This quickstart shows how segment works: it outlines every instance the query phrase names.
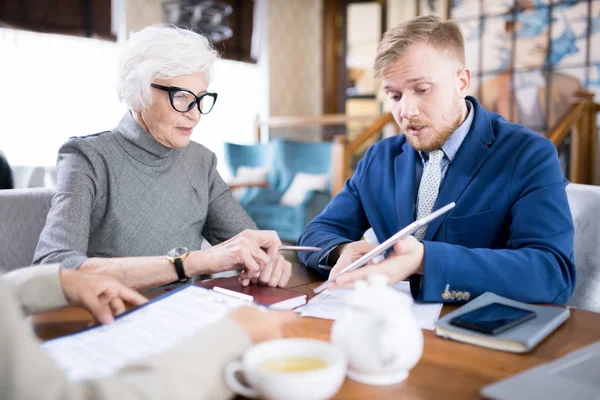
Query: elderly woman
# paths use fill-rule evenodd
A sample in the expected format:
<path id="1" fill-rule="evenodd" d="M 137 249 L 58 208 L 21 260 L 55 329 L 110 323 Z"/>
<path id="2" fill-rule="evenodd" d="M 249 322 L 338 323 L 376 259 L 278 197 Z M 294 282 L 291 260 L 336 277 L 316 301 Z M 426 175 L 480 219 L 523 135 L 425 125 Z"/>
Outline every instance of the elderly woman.
<path id="1" fill-rule="evenodd" d="M 279 255 L 278 248 L 281 243 L 274 231 L 260 231 L 235 199 L 217 172 L 215 155 L 200 144 L 190 141 L 191 134 L 203 115 L 211 112 L 218 95 L 207 91 L 212 67 L 218 56 L 204 37 L 188 30 L 159 25 L 148 27 L 133 35 L 124 46 L 118 80 L 118 94 L 130 109 L 112 131 L 71 139 L 59 149 L 57 165 L 57 190 L 34 256 L 34 263 L 60 263 L 63 267 L 113 276 L 129 286 L 140 289 L 186 279 L 194 275 L 244 268 L 241 278 L 243 285 L 258 281 L 271 286 L 286 285 L 292 266 Z M 200 251 L 203 236 L 215 247 Z"/>

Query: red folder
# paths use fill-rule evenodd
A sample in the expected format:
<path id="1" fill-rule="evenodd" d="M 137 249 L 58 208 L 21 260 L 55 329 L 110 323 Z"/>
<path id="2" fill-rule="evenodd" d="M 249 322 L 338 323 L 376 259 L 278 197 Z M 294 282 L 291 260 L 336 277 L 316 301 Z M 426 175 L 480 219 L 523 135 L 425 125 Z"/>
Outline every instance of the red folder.
<path id="1" fill-rule="evenodd" d="M 197 285 L 212 290 L 215 286 L 251 296 L 253 297 L 255 302 L 275 310 L 290 310 L 305 304 L 308 302 L 308 295 L 277 287 L 276 288 L 258 284 L 251 284 L 245 287 L 241 285 L 237 276 L 232 277 L 218 278 L 198 282 Z"/>

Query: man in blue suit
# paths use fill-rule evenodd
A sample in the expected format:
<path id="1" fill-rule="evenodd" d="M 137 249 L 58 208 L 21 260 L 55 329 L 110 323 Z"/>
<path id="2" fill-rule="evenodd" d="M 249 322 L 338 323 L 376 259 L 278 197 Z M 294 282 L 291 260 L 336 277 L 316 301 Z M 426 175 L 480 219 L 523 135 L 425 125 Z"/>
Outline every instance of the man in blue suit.
<path id="1" fill-rule="evenodd" d="M 416 219 L 451 202 L 456 202 L 456 207 L 407 239 L 399 241 L 384 261 L 342 275 L 330 288 L 351 286 L 352 282 L 375 272 L 387 274 L 391 284 L 410 278 L 412 297 L 425 301 L 466 301 L 487 291 L 520 301 L 565 304 L 572 295 L 576 279 L 573 258 L 574 230 L 565 188 L 568 182 L 561 171 L 556 150 L 550 141 L 525 127 L 510 123 L 497 114 L 486 111 L 475 98 L 467 96 L 471 78 L 469 69 L 465 67 L 463 37 L 459 27 L 452 21 L 442 21 L 432 15 L 413 19 L 390 30 L 383 36 L 375 63 L 375 74 L 380 77 L 391 104 L 391 111 L 404 134 L 381 141 L 369 148 L 353 175 L 324 211 L 307 226 L 299 240 L 299 245 L 321 246 L 321 252 L 300 254 L 301 262 L 326 274 L 334 274 L 374 247 L 360 238 L 371 226 L 379 241 L 385 240 Z"/>

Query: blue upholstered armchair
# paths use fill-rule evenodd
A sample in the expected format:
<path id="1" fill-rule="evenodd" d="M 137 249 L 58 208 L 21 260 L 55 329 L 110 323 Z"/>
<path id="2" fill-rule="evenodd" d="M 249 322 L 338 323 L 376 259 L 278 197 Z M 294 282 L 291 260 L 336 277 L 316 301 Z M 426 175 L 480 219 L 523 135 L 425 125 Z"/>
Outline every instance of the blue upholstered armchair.
<path id="1" fill-rule="evenodd" d="M 226 164 L 232 176 L 236 178 L 241 178 L 238 174 L 240 167 L 250 167 L 256 169 L 260 167 L 264 167 L 270 171 L 266 175 L 266 179 L 270 185 L 274 184 L 276 178 L 271 170 L 272 158 L 271 146 L 268 144 L 244 145 L 225 142 L 225 146 L 224 151 Z"/>
<path id="2" fill-rule="evenodd" d="M 271 165 L 267 177 L 270 186 L 266 188 L 258 187 L 249 188 L 238 200 L 260 229 L 276 230 L 282 240 L 295 242 L 306 225 L 325 208 L 331 198 L 331 142 L 298 142 L 281 139 L 276 139 L 265 145 L 245 146 L 225 143 L 225 158 L 234 176 L 240 165 L 253 167 Z"/>

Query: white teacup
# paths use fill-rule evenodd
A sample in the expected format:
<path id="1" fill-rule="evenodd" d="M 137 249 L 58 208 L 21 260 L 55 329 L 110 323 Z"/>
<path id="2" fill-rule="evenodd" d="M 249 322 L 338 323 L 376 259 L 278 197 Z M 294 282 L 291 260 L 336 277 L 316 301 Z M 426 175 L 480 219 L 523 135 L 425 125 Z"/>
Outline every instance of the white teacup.
<path id="1" fill-rule="evenodd" d="M 347 358 L 343 353 L 328 342 L 309 339 L 282 339 L 264 342 L 253 346 L 244 353 L 241 361 L 237 360 L 231 361 L 225 369 L 225 380 L 230 389 L 243 396 L 251 398 L 263 398 L 271 400 L 313 400 L 330 398 L 338 391 L 344 380 L 347 367 Z M 249 387 L 239 381 L 235 374 L 241 371 Z"/>

